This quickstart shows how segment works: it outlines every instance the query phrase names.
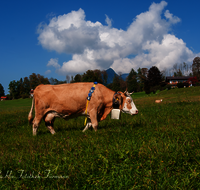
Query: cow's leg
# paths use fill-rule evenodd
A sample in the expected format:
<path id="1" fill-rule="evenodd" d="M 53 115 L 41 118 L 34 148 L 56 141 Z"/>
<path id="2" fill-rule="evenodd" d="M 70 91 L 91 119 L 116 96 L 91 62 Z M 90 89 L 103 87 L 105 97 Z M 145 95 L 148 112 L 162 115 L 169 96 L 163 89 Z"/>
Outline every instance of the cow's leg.
<path id="1" fill-rule="evenodd" d="M 51 134 L 55 134 L 55 129 L 54 131 L 53 125 L 55 118 L 53 114 L 51 113 L 47 114 L 47 116 L 45 118 L 45 124 L 47 128 L 48 128 L 51 133 Z"/>
<path id="2" fill-rule="evenodd" d="M 98 125 L 97 116 L 97 112 L 95 111 L 91 111 L 90 114 L 90 118 L 92 125 L 92 126 L 96 133 Z"/>
<path id="3" fill-rule="evenodd" d="M 35 117 L 33 123 L 33 135 L 36 135 L 39 125 L 44 116 L 44 108 L 40 106 L 43 105 L 44 107 L 43 103 L 44 104 L 41 100 L 35 97 Z"/>
<path id="4" fill-rule="evenodd" d="M 33 135 L 35 136 L 37 132 L 39 125 L 39 124 L 41 121 L 41 119 L 37 119 L 36 116 L 33 121 Z"/>
<path id="5" fill-rule="evenodd" d="M 39 126 L 34 123 L 33 124 L 33 135 L 35 136 L 37 132 L 38 127 Z"/>
<path id="6" fill-rule="evenodd" d="M 53 127 L 53 122 L 55 121 L 51 121 L 49 122 L 45 122 L 46 127 L 48 128 L 51 133 L 51 134 L 55 134 L 56 133 Z"/>
<path id="7" fill-rule="evenodd" d="M 92 125 L 91 121 L 88 121 L 85 128 L 84 127 L 83 132 L 85 132 L 88 128 L 92 126 Z M 88 118 L 88 120 L 89 120 L 89 119 Z"/>

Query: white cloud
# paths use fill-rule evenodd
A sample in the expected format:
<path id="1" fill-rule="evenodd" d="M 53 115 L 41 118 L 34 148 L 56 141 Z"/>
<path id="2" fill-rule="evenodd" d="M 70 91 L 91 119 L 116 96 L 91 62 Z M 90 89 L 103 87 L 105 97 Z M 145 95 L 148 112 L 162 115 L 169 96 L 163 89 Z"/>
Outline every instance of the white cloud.
<path id="1" fill-rule="evenodd" d="M 169 10 L 166 10 L 165 13 L 165 17 L 171 21 L 169 22 L 175 23 L 180 22 L 180 18 L 179 18 L 175 16 L 172 16 L 174 15 L 170 13 Z"/>
<path id="2" fill-rule="evenodd" d="M 143 45 L 142 49 L 149 53 L 141 53 L 131 59 L 124 58 L 119 60 L 115 60 L 112 67 L 115 68 L 119 68 L 119 71 L 126 72 L 130 66 L 137 69 L 138 67 L 143 68 L 148 68 L 152 66 L 156 66 L 160 69 L 168 68 L 172 68 L 175 63 L 192 62 L 194 55 L 192 51 L 187 48 L 185 43 L 180 39 L 176 38 L 175 36 L 170 34 L 167 34 L 163 36 L 163 41 L 159 42 L 155 40 L 148 41 Z"/>
<path id="3" fill-rule="evenodd" d="M 136 16 L 134 20 L 126 30 L 118 29 L 112 27 L 112 20 L 106 15 L 106 25 L 104 25 L 99 22 L 93 22 L 85 20 L 85 12 L 81 9 L 51 19 L 49 24 L 40 24 L 38 28 L 39 35 L 38 39 L 40 43 L 44 48 L 61 53 L 72 54 L 72 60 L 66 61 L 60 66 L 58 63 L 58 59 L 51 59 L 46 66 L 54 66 L 59 74 L 65 74 L 82 73 L 89 69 L 105 69 L 112 67 L 117 72 L 129 72 L 132 68 L 136 69 L 144 67 L 150 67 L 154 65 L 158 66 L 159 69 L 170 68 L 176 63 L 191 61 L 196 56 L 186 45 L 182 40 L 169 33 L 172 26 L 181 21 L 178 17 L 169 12 L 169 10 L 163 11 L 167 5 L 166 1 L 161 1 L 159 4 L 154 3 L 150 6 L 148 11 L 142 13 Z"/>
<path id="4" fill-rule="evenodd" d="M 60 68 L 60 65 L 58 63 L 58 58 L 53 59 L 55 58 L 51 58 L 48 63 L 47 66 L 52 66 L 56 68 Z"/>
<path id="5" fill-rule="evenodd" d="M 112 21 L 106 14 L 105 17 L 106 15 L 106 20 L 105 20 L 108 26 L 111 27 L 112 25 Z"/>
<path id="6" fill-rule="evenodd" d="M 45 73 L 45 75 L 47 75 L 51 73 L 51 70 L 47 70 Z"/>

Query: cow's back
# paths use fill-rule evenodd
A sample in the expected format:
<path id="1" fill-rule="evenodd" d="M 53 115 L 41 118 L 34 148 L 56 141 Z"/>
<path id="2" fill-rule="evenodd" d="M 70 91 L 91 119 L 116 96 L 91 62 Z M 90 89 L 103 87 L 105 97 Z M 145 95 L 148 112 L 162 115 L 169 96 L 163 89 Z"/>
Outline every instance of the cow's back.
<path id="1" fill-rule="evenodd" d="M 66 114 L 70 115 L 76 113 L 80 113 L 84 112 L 86 106 L 87 98 L 89 91 L 94 84 L 95 83 L 69 83 L 71 84 L 49 85 L 40 85 L 36 88 L 34 92 L 35 102 L 36 107 L 39 107 L 40 110 L 43 110 L 43 114 L 44 114 L 49 111 L 55 111 L 59 113 Z M 104 95 L 110 91 L 112 91 L 101 84 L 97 84 L 93 93 L 92 96 L 89 107 L 93 106 L 94 107 L 99 105 L 97 104 L 103 103 L 104 99 Z"/>

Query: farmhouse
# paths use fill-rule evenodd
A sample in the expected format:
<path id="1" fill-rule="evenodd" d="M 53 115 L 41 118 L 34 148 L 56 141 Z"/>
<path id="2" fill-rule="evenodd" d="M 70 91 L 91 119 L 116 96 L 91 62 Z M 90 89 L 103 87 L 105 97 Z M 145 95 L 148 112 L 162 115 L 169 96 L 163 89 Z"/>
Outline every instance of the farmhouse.
<path id="1" fill-rule="evenodd" d="M 5 96 L 1 96 L 1 101 L 5 100 L 7 97 Z"/>
<path id="2" fill-rule="evenodd" d="M 178 83 L 182 83 L 187 82 L 190 77 L 191 76 L 181 76 L 177 77 L 171 76 L 167 76 L 165 81 L 169 84 L 173 85 L 171 86 L 173 87 L 177 86 Z M 189 81 L 190 86 L 191 85 L 191 81 Z"/>

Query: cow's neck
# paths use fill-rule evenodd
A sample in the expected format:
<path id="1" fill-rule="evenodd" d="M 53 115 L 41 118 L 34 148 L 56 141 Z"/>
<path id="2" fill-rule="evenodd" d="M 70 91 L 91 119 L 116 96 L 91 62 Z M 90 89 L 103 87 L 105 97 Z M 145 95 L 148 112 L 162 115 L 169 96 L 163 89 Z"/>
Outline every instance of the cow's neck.
<path id="1" fill-rule="evenodd" d="M 115 92 L 114 91 L 110 91 L 106 96 L 105 99 L 106 107 L 112 109 L 113 107 L 113 99 Z"/>

